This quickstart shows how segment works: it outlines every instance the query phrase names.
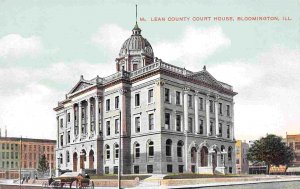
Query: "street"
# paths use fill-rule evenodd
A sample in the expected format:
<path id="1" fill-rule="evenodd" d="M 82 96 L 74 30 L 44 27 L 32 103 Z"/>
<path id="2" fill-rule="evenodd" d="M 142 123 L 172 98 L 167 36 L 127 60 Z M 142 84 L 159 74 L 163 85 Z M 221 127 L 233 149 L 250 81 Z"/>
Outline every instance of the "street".
<path id="1" fill-rule="evenodd" d="M 264 183 L 251 184 L 243 185 L 225 186 L 220 186 L 204 187 L 200 187 L 198 188 L 217 189 L 299 189 L 300 187 L 300 181 L 285 181 L 287 182 L 282 182 Z"/>

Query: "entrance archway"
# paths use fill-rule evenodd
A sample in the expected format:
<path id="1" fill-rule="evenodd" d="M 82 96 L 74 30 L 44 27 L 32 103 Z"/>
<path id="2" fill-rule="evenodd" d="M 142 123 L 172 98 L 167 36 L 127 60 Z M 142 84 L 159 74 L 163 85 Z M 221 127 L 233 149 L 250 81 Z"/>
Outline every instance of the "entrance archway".
<path id="1" fill-rule="evenodd" d="M 83 149 L 80 153 L 80 169 L 85 169 L 85 164 L 84 163 L 86 160 L 86 151 Z"/>
<path id="2" fill-rule="evenodd" d="M 201 153 L 201 165 L 199 166 L 203 167 L 207 167 L 208 165 L 208 148 L 205 146 L 203 146 L 200 153 Z"/>
<path id="3" fill-rule="evenodd" d="M 77 163 L 78 159 L 76 151 L 74 154 L 73 152 L 73 172 L 77 172 Z"/>
<path id="4" fill-rule="evenodd" d="M 94 169 L 94 151 L 92 150 L 90 150 L 89 155 L 89 169 Z"/>

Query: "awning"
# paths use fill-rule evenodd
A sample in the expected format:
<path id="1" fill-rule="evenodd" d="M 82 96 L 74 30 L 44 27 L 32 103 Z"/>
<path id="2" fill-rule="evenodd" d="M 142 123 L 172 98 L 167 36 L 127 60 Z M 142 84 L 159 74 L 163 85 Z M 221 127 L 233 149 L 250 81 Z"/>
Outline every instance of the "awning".
<path id="1" fill-rule="evenodd" d="M 295 172 L 300 172 L 300 167 L 288 167 L 287 171 L 286 172 L 294 173 Z"/>

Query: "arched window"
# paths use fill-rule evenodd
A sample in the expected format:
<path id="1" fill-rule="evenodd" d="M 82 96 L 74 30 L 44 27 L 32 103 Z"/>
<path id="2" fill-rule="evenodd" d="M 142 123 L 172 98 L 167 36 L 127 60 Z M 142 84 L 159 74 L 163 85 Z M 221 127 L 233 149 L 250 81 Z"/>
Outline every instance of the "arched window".
<path id="1" fill-rule="evenodd" d="M 177 146 L 177 157 L 183 157 L 183 142 L 182 141 L 178 141 Z"/>
<path id="2" fill-rule="evenodd" d="M 108 145 L 106 145 L 105 149 L 106 147 L 106 159 L 110 159 L 110 146 Z"/>
<path id="3" fill-rule="evenodd" d="M 228 161 L 231 161 L 232 159 L 232 149 L 231 145 L 228 149 Z"/>
<path id="4" fill-rule="evenodd" d="M 154 142 L 153 141 L 149 141 L 148 146 L 148 155 L 149 157 L 153 157 L 154 155 Z"/>
<path id="5" fill-rule="evenodd" d="M 168 139 L 166 142 L 166 156 L 172 156 L 172 140 Z"/>
<path id="6" fill-rule="evenodd" d="M 70 161 L 70 155 L 68 150 L 66 153 L 66 162 L 69 163 Z"/>
<path id="7" fill-rule="evenodd" d="M 197 151 L 195 147 L 192 147 L 191 150 L 191 163 L 196 163 L 196 160 L 197 156 L 196 158 Z"/>
<path id="8" fill-rule="evenodd" d="M 135 143 L 134 146 L 134 158 L 139 158 L 140 156 L 140 144 L 139 143 Z"/>
<path id="9" fill-rule="evenodd" d="M 203 146 L 201 150 L 201 167 L 207 167 L 208 165 L 208 148 L 204 146 Z"/>
<path id="10" fill-rule="evenodd" d="M 115 144 L 114 149 L 115 151 L 114 156 L 115 154 L 115 159 L 118 159 L 119 157 L 119 145 L 117 144 Z"/>

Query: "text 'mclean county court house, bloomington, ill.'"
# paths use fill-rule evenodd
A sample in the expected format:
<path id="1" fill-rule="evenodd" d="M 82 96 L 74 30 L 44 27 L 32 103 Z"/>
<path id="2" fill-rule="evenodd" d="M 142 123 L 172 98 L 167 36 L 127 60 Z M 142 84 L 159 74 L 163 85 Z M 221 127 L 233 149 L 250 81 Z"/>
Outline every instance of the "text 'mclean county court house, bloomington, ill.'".
<path id="1" fill-rule="evenodd" d="M 57 169 L 62 173 L 66 171 L 110 174 L 118 172 L 118 161 L 121 161 L 121 173 L 126 174 L 150 173 L 157 174 L 190 172 L 205 173 L 235 173 L 235 160 L 234 117 L 234 103 L 233 98 L 237 93 L 233 91 L 232 86 L 216 80 L 204 67 L 202 71 L 194 72 L 166 63 L 155 57 L 151 45 L 141 34 L 141 30 L 136 23 L 132 31 L 132 35 L 123 43 L 115 63 L 116 73 L 106 77 L 96 77 L 90 80 L 85 80 L 82 75 L 79 81 L 54 110 L 57 114 Z M 119 137 L 121 133 L 121 149 L 119 145 Z"/>

